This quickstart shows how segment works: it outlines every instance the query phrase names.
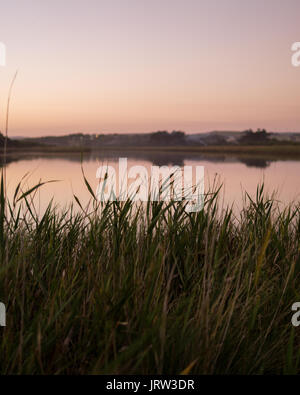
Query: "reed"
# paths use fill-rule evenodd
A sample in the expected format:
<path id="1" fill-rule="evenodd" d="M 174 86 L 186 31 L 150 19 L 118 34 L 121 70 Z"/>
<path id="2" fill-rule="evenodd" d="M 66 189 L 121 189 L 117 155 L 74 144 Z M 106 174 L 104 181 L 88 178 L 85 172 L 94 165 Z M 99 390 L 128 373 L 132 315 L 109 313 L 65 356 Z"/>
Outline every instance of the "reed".
<path id="1" fill-rule="evenodd" d="M 187 213 L 184 209 L 185 202 L 151 202 L 136 207 L 131 201 L 98 203 L 92 198 L 90 206 L 85 208 L 77 197 L 66 211 L 58 211 L 52 201 L 42 216 L 36 214 L 33 197 L 42 183 L 24 192 L 21 181 L 11 202 L 5 198 L 2 176 L 0 198 L 0 299 L 7 307 L 7 326 L 0 329 L 0 373 L 5 374 L 172 374 L 180 373 L 209 374 L 299 374 L 299 331 L 291 325 L 291 305 L 299 299 L 300 247 L 300 206 L 296 205 L 280 210 L 273 199 L 267 198 L 263 186 L 258 187 L 255 200 L 245 195 L 245 206 L 237 219 L 231 208 L 219 209 L 219 191 L 206 195 L 204 209 L 197 213 Z"/>

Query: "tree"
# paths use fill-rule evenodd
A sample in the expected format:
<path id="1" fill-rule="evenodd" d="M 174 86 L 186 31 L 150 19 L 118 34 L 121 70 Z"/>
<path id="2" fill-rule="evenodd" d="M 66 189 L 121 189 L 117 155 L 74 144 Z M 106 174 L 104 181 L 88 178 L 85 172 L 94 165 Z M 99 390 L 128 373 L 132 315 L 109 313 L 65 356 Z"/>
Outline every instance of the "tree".
<path id="1" fill-rule="evenodd" d="M 239 139 L 239 143 L 244 144 L 256 145 L 267 144 L 270 142 L 268 133 L 267 133 L 266 129 L 260 129 L 260 128 L 255 132 L 251 129 L 244 131 L 243 136 Z"/>

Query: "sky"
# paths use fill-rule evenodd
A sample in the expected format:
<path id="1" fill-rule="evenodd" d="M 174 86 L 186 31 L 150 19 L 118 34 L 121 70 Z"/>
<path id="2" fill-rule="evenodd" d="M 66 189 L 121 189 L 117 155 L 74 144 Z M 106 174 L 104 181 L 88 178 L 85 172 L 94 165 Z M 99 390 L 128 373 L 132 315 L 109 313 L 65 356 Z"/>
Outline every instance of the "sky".
<path id="1" fill-rule="evenodd" d="M 291 65 L 291 45 L 300 39 L 299 19 L 300 11 L 300 0 L 292 0 L 103 0 L 0 0 L 0 41 L 6 45 L 6 67 L 0 67 L 0 130 L 3 130 L 6 99 L 10 82 L 17 69 L 18 73 L 12 96 L 9 131 L 11 136 L 29 136 L 58 135 L 70 133 L 141 133 L 159 130 L 182 130 L 190 134 L 215 130 L 238 130 L 262 128 L 274 131 L 300 131 L 300 69 Z"/>

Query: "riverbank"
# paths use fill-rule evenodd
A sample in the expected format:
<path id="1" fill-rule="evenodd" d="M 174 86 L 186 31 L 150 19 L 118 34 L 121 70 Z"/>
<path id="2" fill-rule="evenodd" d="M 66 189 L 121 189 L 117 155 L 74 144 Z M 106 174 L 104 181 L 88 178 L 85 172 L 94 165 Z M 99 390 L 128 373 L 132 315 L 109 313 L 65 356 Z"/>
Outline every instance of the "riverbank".
<path id="1" fill-rule="evenodd" d="M 109 152 L 114 151 L 118 152 L 122 151 L 157 152 L 180 152 L 214 154 L 220 154 L 224 155 L 228 154 L 241 155 L 249 155 L 279 157 L 295 157 L 300 158 L 300 145 L 280 144 L 282 145 L 267 145 L 263 146 L 257 145 L 220 145 L 198 146 L 105 146 L 96 149 L 92 149 L 88 147 L 73 146 L 35 146 L 15 147 L 7 149 L 7 155 L 14 155 L 20 153 L 24 154 L 29 153 L 47 154 L 52 153 L 57 154 L 61 153 L 100 152 Z M 0 155 L 3 156 L 3 152 L 0 151 Z"/>
<path id="2" fill-rule="evenodd" d="M 256 145 L 220 145 L 198 146 L 133 146 L 129 147 L 125 146 L 103 147 L 103 149 L 98 149 L 98 151 L 105 151 L 109 150 L 116 151 L 145 151 L 166 152 L 181 152 L 213 154 L 220 154 L 249 155 L 266 156 L 295 157 L 300 158 L 300 145 L 296 144 L 294 145 L 286 144 L 278 145 L 266 145 L 262 146 Z"/>

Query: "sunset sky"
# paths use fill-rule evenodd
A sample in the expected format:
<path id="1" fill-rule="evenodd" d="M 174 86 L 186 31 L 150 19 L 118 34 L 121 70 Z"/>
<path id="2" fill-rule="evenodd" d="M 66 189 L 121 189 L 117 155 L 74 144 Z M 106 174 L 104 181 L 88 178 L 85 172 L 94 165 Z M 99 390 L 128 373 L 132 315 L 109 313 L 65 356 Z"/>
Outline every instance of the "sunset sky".
<path id="1" fill-rule="evenodd" d="M 0 129 L 3 130 L 4 107 L 10 81 L 17 68 L 19 73 L 14 90 L 11 115 L 10 136 L 29 136 L 83 132 L 87 133 L 144 132 L 179 129 L 191 133 L 215 130 L 239 130 L 262 127 L 275 131 L 300 131 L 300 69 L 291 66 L 291 45 L 300 39 L 300 0 L 292 0 L 82 0 L 0 0 L 0 40 L 7 46 L 7 67 L 0 67 Z"/>

